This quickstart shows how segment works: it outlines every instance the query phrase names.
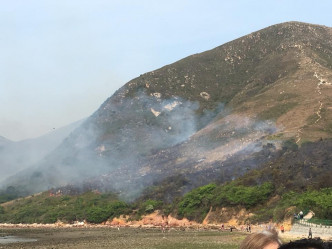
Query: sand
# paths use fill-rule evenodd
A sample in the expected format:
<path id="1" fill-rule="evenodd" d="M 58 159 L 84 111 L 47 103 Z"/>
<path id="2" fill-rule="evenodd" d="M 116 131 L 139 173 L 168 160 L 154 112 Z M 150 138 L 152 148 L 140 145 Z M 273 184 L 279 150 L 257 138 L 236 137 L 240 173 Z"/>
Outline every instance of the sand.
<path id="1" fill-rule="evenodd" d="M 21 242 L 6 244 L 0 244 L 0 248 L 31 249 L 55 249 L 59 248 L 78 249 L 99 249 L 107 248 L 118 249 L 129 248 L 148 249 L 185 248 L 189 249 L 202 248 L 206 249 L 227 248 L 238 248 L 239 244 L 247 234 L 240 232 L 219 231 L 188 229 L 171 229 L 163 233 L 160 228 L 119 228 L 104 227 L 104 228 L 37 228 L 4 228 L 0 229 L 1 236 L 7 235 L 30 239 L 35 239 L 38 241 L 26 242 Z"/>

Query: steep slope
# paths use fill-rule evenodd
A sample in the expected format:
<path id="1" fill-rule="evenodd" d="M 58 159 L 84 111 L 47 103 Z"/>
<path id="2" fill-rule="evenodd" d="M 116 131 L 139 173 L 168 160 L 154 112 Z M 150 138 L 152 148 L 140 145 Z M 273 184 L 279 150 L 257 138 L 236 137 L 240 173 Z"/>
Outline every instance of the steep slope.
<path id="1" fill-rule="evenodd" d="M 332 168 L 332 139 L 325 140 L 320 140 L 316 142 L 305 143 L 298 149 L 294 148 L 293 150 L 283 154 L 279 157 L 273 159 L 262 165 L 254 171 L 249 172 L 240 182 L 245 185 L 259 185 L 267 181 L 272 181 L 277 188 L 277 192 L 282 193 L 291 190 L 299 192 L 306 190 L 318 189 L 332 187 L 332 183 L 330 180 L 332 176 L 331 166 Z"/>
<path id="2" fill-rule="evenodd" d="M 247 170 L 258 166 L 277 156 L 283 142 L 293 138 L 299 145 L 308 140 L 314 141 L 320 138 L 330 138 L 332 134 L 332 33 L 331 28 L 303 23 L 291 22 L 272 26 L 238 39 L 206 52 L 193 55 L 157 70 L 142 75 L 126 84 L 111 97 L 105 101 L 101 107 L 54 152 L 34 167 L 8 180 L 6 184 L 14 184 L 19 178 L 32 192 L 63 184 L 80 182 L 89 177 L 97 177 L 87 183 L 102 188 L 110 188 L 119 191 L 128 198 L 132 198 L 144 188 L 156 180 L 182 173 L 190 175 L 192 187 L 217 178 L 215 172 L 216 168 L 227 166 L 223 172 L 226 180 L 241 175 Z"/>

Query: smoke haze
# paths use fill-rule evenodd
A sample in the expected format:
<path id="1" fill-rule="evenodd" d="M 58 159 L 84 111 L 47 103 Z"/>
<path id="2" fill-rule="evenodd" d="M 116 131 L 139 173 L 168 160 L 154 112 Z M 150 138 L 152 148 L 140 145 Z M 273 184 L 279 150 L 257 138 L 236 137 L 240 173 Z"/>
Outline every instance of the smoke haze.
<path id="1" fill-rule="evenodd" d="M 261 138 L 276 131 L 275 125 L 271 122 L 257 122 L 249 118 L 231 114 L 229 110 L 225 110 L 223 104 L 218 105 L 215 109 L 198 114 L 199 103 L 188 101 L 178 97 L 163 99 L 158 95 L 149 95 L 141 92 L 130 98 L 124 97 L 116 101 L 112 98 L 108 100 L 88 119 L 78 128 L 68 136 L 56 150 L 31 167 L 6 180 L 4 185 L 24 186 L 27 191 L 32 193 L 69 184 L 80 186 L 84 183 L 102 190 L 112 190 L 123 194 L 123 198 L 130 199 L 135 198 L 143 189 L 154 181 L 163 179 L 164 177 L 185 172 L 197 172 L 211 168 L 217 162 L 221 163 L 228 160 L 239 153 L 249 155 L 261 151 L 264 145 L 260 142 Z"/>

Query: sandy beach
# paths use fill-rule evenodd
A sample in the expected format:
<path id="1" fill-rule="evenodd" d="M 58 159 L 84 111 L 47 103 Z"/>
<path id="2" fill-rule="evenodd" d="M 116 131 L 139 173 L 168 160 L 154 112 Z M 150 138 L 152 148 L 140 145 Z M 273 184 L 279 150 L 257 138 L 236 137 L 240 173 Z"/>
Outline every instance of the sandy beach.
<path id="1" fill-rule="evenodd" d="M 23 249 L 31 248 L 38 249 L 56 249 L 60 248 L 77 249 L 97 249 L 110 248 L 114 249 L 127 248 L 163 249 L 170 248 L 186 248 L 190 249 L 199 248 L 211 249 L 218 248 L 238 248 L 239 244 L 246 235 L 245 233 L 213 230 L 179 229 L 171 229 L 164 232 L 158 228 L 126 228 L 106 227 L 104 228 L 37 228 L 4 228 L 0 229 L 1 236 L 9 235 L 21 238 L 35 239 L 37 241 L 27 242 L 21 242 L 5 244 L 0 244 L 0 248 Z"/>
<path id="2" fill-rule="evenodd" d="M 163 230 L 162 227 L 150 226 L 121 226 L 93 225 L 78 226 L 70 225 L 57 226 L 53 224 L 44 225 L 40 224 L 23 224 L 15 225 L 3 224 L 0 228 L 0 248 L 25 249 L 29 248 L 40 249 L 56 249 L 60 248 L 77 249 L 98 249 L 109 248 L 116 249 L 120 248 L 155 249 L 164 249 L 168 248 L 177 249 L 181 249 L 185 248 L 190 249 L 202 248 L 207 249 L 228 249 L 237 248 L 241 242 L 248 234 L 247 232 L 238 230 L 231 231 L 227 229 L 223 230 L 216 226 L 170 227 Z M 280 235 L 283 242 L 303 238 L 303 235 L 286 232 Z M 258 232 L 263 228 L 255 226 L 252 232 Z"/>

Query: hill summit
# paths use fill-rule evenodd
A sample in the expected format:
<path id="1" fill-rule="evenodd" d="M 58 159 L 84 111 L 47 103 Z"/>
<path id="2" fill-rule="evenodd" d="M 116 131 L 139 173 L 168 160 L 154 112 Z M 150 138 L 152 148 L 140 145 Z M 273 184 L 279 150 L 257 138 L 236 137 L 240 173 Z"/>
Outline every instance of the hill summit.
<path id="1" fill-rule="evenodd" d="M 332 28 L 296 22 L 289 22 L 271 26 L 232 41 L 211 50 L 190 56 L 174 63 L 144 74 L 130 81 L 104 102 L 98 110 L 66 139 L 57 149 L 31 168 L 6 180 L 5 185 L 15 185 L 30 192 L 34 192 L 71 183 L 102 190 L 116 190 L 123 198 L 133 199 L 146 187 L 163 180 L 181 175 L 185 175 L 186 181 L 178 191 L 184 193 L 190 189 L 216 180 L 221 182 L 237 178 L 252 169 L 256 168 L 280 157 L 286 144 L 296 147 L 308 142 L 332 138 Z"/>

